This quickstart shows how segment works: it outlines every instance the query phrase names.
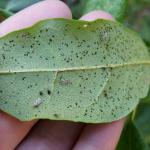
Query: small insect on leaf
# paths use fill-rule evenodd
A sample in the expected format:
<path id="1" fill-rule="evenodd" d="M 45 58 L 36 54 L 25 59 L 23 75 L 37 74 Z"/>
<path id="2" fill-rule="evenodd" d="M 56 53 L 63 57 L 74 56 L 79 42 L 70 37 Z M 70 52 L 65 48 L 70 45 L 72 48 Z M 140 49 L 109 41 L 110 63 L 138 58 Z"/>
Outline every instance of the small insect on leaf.
<path id="1" fill-rule="evenodd" d="M 68 85 L 73 83 L 69 80 L 65 79 L 62 79 L 58 82 L 62 85 Z"/>
<path id="2" fill-rule="evenodd" d="M 38 99 L 34 100 L 32 104 L 33 107 L 39 107 L 37 106 L 41 105 L 42 101 L 39 97 Z"/>
<path id="3" fill-rule="evenodd" d="M 89 26 L 86 24 L 83 25 L 84 29 L 85 28 Z"/>

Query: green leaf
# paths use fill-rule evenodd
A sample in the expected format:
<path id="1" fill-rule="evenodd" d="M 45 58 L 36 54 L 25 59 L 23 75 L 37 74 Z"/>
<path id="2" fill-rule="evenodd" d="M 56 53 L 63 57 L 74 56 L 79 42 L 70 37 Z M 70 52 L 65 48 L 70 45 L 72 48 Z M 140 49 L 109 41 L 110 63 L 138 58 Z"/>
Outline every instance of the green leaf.
<path id="1" fill-rule="evenodd" d="M 1 0 L 0 3 L 0 8 L 5 9 L 7 5 L 10 1 L 11 0 Z"/>
<path id="2" fill-rule="evenodd" d="M 43 0 L 18 0 L 20 1 L 16 0 L 1 0 L 0 3 L 0 21 L 1 21 L 12 15 L 17 12 L 37 2 L 41 1 Z"/>
<path id="3" fill-rule="evenodd" d="M 144 103 L 148 104 L 146 103 L 150 104 L 150 88 L 147 96 L 148 97 L 145 97 L 142 101 L 142 103 Z M 149 81 L 150 83 L 150 77 L 149 77 L 146 79 L 148 83 Z"/>
<path id="4" fill-rule="evenodd" d="M 136 111 L 136 113 L 134 121 L 136 126 L 143 136 L 145 141 L 150 144 L 150 126 L 149 128 L 150 124 L 150 90 L 149 88 L 149 92 L 146 98 L 143 99 L 139 105 Z"/>
<path id="5" fill-rule="evenodd" d="M 35 118 L 45 118 L 61 120 L 68 120 L 94 123 L 103 122 L 110 122 L 122 118 L 131 112 L 139 102 L 139 99 L 145 97 L 147 94 L 150 83 L 145 81 L 149 77 L 150 71 L 150 57 L 147 48 L 137 34 L 126 28 L 119 23 L 105 20 L 98 20 L 93 22 L 79 21 L 63 19 L 50 19 L 39 23 L 30 28 L 25 29 L 11 33 L 1 38 L 0 39 L 0 109 L 17 117 L 22 120 L 31 120 Z"/>
<path id="6" fill-rule="evenodd" d="M 4 20 L 13 14 L 13 13 L 5 9 L 5 8 L 7 5 L 9 1 L 10 0 L 1 0 L 0 3 L 0 22 Z"/>
<path id="7" fill-rule="evenodd" d="M 6 18 L 12 15 L 12 13 L 3 9 L 0 8 L 0 16 L 4 16 L 2 17 Z"/>
<path id="8" fill-rule="evenodd" d="M 126 125 L 123 131 L 119 142 L 117 148 L 117 150 L 150 150 L 148 146 L 145 142 L 141 134 L 137 128 L 134 124 L 133 122 L 129 121 Z"/>
<path id="9" fill-rule="evenodd" d="M 150 16 L 149 17 L 150 11 L 150 0 L 130 0 L 129 2 L 129 6 L 127 12 L 126 23 L 128 26 L 129 27 L 133 29 L 139 33 L 146 43 L 150 45 Z"/>
<path id="10" fill-rule="evenodd" d="M 117 150 L 129 149 L 138 150 L 138 149 L 143 150 L 148 149 L 147 143 L 148 144 L 150 145 L 150 127 L 149 129 L 150 123 L 150 91 L 149 89 L 149 93 L 146 98 L 143 99 L 140 103 L 136 109 L 134 116 L 136 117 L 132 118 L 132 121 L 128 122 L 123 132 L 120 140 L 118 145 L 118 149 Z"/>
<path id="11" fill-rule="evenodd" d="M 68 3 L 72 10 L 73 14 L 74 17 L 75 15 L 75 18 L 79 18 L 80 17 L 84 14 L 94 10 L 103 10 L 108 12 L 112 14 L 117 20 L 121 20 L 123 19 L 127 4 L 127 0 L 114 0 L 116 1 L 108 0 L 68 0 Z"/>
<path id="12" fill-rule="evenodd" d="M 16 0 L 9 0 L 9 2 L 8 2 L 6 6 L 5 4 L 5 9 L 15 13 L 16 12 L 17 12 L 31 5 L 40 1 L 43 1 L 41 0 L 18 0 L 20 1 Z"/>
<path id="13" fill-rule="evenodd" d="M 150 46 L 148 46 L 148 49 L 150 55 Z"/>
<path id="14" fill-rule="evenodd" d="M 10 16 L 10 13 L 0 8 L 0 22 L 1 22 Z"/>
<path id="15" fill-rule="evenodd" d="M 145 141 L 150 144 L 150 102 L 149 104 L 147 103 L 141 103 L 138 108 L 137 110 L 137 114 L 135 120 L 135 124 L 139 130 L 143 135 Z"/>

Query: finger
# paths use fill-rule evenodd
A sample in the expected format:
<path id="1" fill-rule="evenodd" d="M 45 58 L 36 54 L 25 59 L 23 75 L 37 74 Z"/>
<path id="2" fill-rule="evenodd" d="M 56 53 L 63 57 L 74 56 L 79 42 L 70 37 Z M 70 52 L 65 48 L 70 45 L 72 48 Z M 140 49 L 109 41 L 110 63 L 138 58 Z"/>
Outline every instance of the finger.
<path id="1" fill-rule="evenodd" d="M 28 132 L 33 125 L 34 125 L 36 121 L 24 122 L 22 122 L 14 118 L 3 112 L 0 112 L 0 149 L 3 150 L 11 150 L 15 148 L 15 147 L 20 141 Z"/>
<path id="2" fill-rule="evenodd" d="M 49 18 L 71 18 L 72 16 L 71 12 L 67 5 L 66 5 L 62 2 L 58 0 L 45 0 L 47 1 L 40 2 L 33 5 L 21 11 L 4 21 L 0 24 L 0 34 L 1 36 L 13 31 L 30 26 L 35 23 L 41 20 Z"/>
<path id="3" fill-rule="evenodd" d="M 0 25 L 0 34 L 1 36 L 6 34 L 9 32 L 23 28 L 31 25 L 40 20 L 42 20 L 48 18 L 57 18 L 55 17 L 64 18 L 71 18 L 71 13 L 68 7 L 63 3 L 57 0 L 53 0 L 49 1 L 48 0 L 33 5 L 27 8 L 13 16 L 6 20 L 2 23 Z M 10 150 L 14 149 L 19 142 L 24 138 L 27 133 L 35 123 L 37 121 L 23 122 L 22 122 L 10 116 L 5 113 L 0 112 L 0 149 L 5 150 Z"/>
<path id="4" fill-rule="evenodd" d="M 101 124 L 93 125 L 95 124 L 88 125 L 85 127 L 78 141 L 73 150 L 115 150 L 115 148 L 117 144 L 124 124 L 124 120 L 125 119 L 121 120 L 106 124 Z"/>
<path id="5" fill-rule="evenodd" d="M 34 150 L 32 149 L 41 150 L 70 150 L 74 144 L 74 143 L 77 139 L 82 129 L 83 125 L 81 124 L 71 122 L 63 121 L 55 121 L 43 120 L 45 121 L 41 121 L 35 125 L 33 129 L 23 142 L 18 147 L 16 150 Z"/>
<path id="6" fill-rule="evenodd" d="M 124 123 L 124 119 L 121 120 L 117 121 L 116 121 L 112 123 L 104 124 L 91 125 L 87 125 L 84 129 L 73 150 L 94 150 L 101 150 L 99 149 L 106 150 L 114 150 L 116 146 L 120 136 Z M 111 15 L 106 12 L 102 11 L 93 11 L 81 17 L 81 20 L 86 20 L 90 21 L 95 20 L 101 18 L 103 19 L 114 20 L 114 19 Z"/>
<path id="7" fill-rule="evenodd" d="M 105 11 L 97 10 L 98 11 L 93 11 L 89 13 L 86 14 L 79 19 L 81 20 L 92 21 L 98 19 L 104 19 L 111 20 L 115 20 L 113 17 L 113 16 L 106 12 Z"/>

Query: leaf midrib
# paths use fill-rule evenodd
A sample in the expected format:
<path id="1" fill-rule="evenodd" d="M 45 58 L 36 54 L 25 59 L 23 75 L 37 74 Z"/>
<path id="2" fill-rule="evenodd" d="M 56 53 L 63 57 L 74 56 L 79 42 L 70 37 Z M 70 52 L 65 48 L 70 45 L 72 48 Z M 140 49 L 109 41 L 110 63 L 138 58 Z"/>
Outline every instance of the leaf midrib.
<path id="1" fill-rule="evenodd" d="M 141 65 L 150 65 L 150 61 L 146 60 L 148 61 L 142 61 L 130 63 L 116 64 L 110 64 L 90 66 L 74 67 L 70 68 L 68 67 L 64 68 L 48 69 L 49 68 L 45 69 L 40 68 L 40 71 L 39 69 L 38 71 L 39 68 L 35 69 L 37 68 L 32 69 L 24 70 L 26 69 L 16 70 L 0 70 L 0 74 L 18 73 L 34 72 L 54 72 L 61 71 L 59 72 L 71 71 L 86 70 L 98 69 L 105 68 L 115 68 L 128 66 Z"/>

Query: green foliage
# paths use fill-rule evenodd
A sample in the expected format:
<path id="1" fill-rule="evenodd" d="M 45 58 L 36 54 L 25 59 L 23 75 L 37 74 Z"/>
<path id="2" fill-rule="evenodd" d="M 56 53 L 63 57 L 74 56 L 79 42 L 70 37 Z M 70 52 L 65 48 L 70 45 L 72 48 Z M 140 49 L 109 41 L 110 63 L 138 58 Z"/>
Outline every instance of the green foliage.
<path id="1" fill-rule="evenodd" d="M 150 58 L 147 49 L 142 41 L 136 34 L 119 23 L 113 21 L 99 20 L 93 22 L 79 21 L 63 19 L 51 19 L 39 23 L 30 28 L 8 34 L 8 35 L 0 39 L 0 86 L 1 84 L 0 95 L 1 99 L 0 104 L 1 109 L 17 117 L 22 120 L 30 120 L 36 118 L 45 118 L 63 120 L 67 120 L 96 123 L 101 122 L 109 122 L 124 117 L 132 111 L 138 103 L 140 98 L 145 97 L 148 91 L 149 83 L 144 80 L 148 78 L 150 71 Z"/>
<path id="2" fill-rule="evenodd" d="M 117 150 L 127 150 L 125 149 L 132 150 L 150 150 L 150 115 L 150 89 L 149 92 L 146 98 L 144 98 L 138 106 L 135 111 L 132 115 L 132 118 L 129 120 L 124 129 L 118 145 Z"/>
<path id="3" fill-rule="evenodd" d="M 0 3 L 0 19 L 1 21 L 5 19 L 15 13 L 23 9 L 28 6 L 40 1 L 42 0 L 1 0 Z"/>
<path id="4" fill-rule="evenodd" d="M 20 1 L 16 0 L 1 0 L 0 4 L 1 8 L 5 9 L 6 10 L 11 12 L 15 12 L 14 13 L 19 11 L 23 9 L 28 6 L 40 1 L 42 0 L 18 0 Z"/>
<path id="5" fill-rule="evenodd" d="M 135 123 L 140 132 L 143 134 L 144 139 L 146 142 L 147 143 L 150 145 L 150 91 L 149 89 L 149 93 L 147 97 L 141 101 L 141 102 L 138 108 L 137 109 L 135 119 Z"/>
<path id="6" fill-rule="evenodd" d="M 0 21 L 2 21 L 6 19 L 8 17 L 12 15 L 12 13 L 6 10 L 0 8 Z"/>
<path id="7" fill-rule="evenodd" d="M 87 13 L 94 10 L 104 10 L 112 14 L 116 19 L 120 21 L 121 20 L 123 19 L 127 4 L 127 0 L 114 0 L 116 1 L 108 0 L 68 0 L 68 4 L 71 8 L 73 13 L 73 15 L 75 18 L 79 18 L 80 17 L 86 13 Z"/>
<path id="8" fill-rule="evenodd" d="M 128 121 L 128 122 L 125 127 L 122 133 L 122 135 L 119 142 L 116 150 L 150 150 L 148 146 L 144 141 L 143 137 L 139 131 L 136 126 L 132 121 Z"/>
<path id="9" fill-rule="evenodd" d="M 150 45 L 150 0 L 129 0 L 129 6 L 127 12 L 126 23 L 129 27 L 133 29 L 139 33 L 146 43 Z"/>

